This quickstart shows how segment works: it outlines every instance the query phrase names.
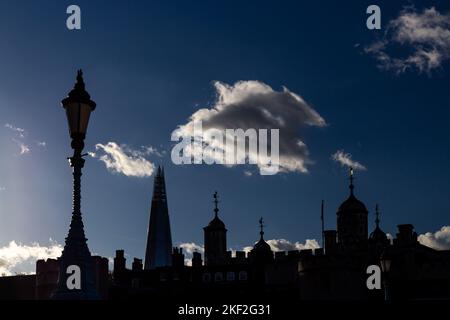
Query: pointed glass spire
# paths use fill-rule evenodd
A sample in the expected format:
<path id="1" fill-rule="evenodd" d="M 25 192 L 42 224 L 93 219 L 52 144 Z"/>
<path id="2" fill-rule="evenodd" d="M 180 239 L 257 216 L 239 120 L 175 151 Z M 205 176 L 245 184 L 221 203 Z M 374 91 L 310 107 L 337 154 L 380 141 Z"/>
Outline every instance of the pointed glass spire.
<path id="1" fill-rule="evenodd" d="M 170 222 L 168 210 L 167 197 L 165 184 L 164 169 L 159 165 L 154 180 L 154 185 L 149 225 L 144 267 L 146 270 L 164 266 L 172 266 L 172 244 Z"/>

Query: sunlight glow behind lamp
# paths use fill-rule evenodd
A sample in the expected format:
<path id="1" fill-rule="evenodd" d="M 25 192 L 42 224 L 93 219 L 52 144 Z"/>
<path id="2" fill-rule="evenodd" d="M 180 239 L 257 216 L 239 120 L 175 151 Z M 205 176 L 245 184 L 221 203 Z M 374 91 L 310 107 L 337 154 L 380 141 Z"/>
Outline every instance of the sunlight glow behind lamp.
<path id="1" fill-rule="evenodd" d="M 392 262 L 388 255 L 384 254 L 381 257 L 381 268 L 384 273 L 388 273 L 390 272 L 391 262 Z"/>
<path id="2" fill-rule="evenodd" d="M 57 288 L 52 298 L 59 300 L 80 300 L 99 299 L 94 280 L 93 261 L 87 245 L 81 211 L 81 182 L 82 170 L 85 162 L 82 152 L 86 135 L 90 114 L 96 108 L 96 103 L 90 99 L 90 95 L 86 92 L 81 69 L 77 74 L 77 82 L 66 98 L 61 103 L 66 111 L 70 135 L 72 139 L 71 146 L 74 151 L 73 156 L 69 158 L 70 166 L 73 167 L 73 211 L 68 235 L 65 240 L 65 244 L 64 249 L 60 258 L 60 269 Z M 79 278 L 80 287 L 75 288 L 69 286 L 74 276 Z M 72 270 L 74 265 L 80 269 L 80 275 L 71 274 L 68 270 Z"/>

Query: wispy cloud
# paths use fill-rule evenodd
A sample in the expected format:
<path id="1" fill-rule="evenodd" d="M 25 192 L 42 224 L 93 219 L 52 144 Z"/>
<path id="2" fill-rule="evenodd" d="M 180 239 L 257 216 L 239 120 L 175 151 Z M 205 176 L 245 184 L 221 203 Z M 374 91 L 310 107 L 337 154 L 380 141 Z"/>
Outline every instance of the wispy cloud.
<path id="1" fill-rule="evenodd" d="M 131 177 L 147 177 L 152 175 L 155 168 L 155 166 L 151 161 L 146 158 L 146 156 L 152 153 L 155 149 L 148 149 L 134 150 L 124 144 L 120 145 L 114 142 L 109 142 L 106 144 L 96 144 L 95 148 L 97 152 L 90 152 L 89 155 L 95 158 L 97 158 L 104 163 L 109 171 L 119 173 Z"/>
<path id="2" fill-rule="evenodd" d="M 424 234 L 419 235 L 418 237 L 418 241 L 422 244 L 429 247 L 439 250 L 450 250 L 450 226 L 443 226 L 441 229 L 433 233 L 434 232 L 428 232 Z"/>
<path id="3" fill-rule="evenodd" d="M 23 155 L 28 154 L 31 152 L 31 144 L 36 144 L 36 146 L 41 147 L 45 147 L 47 142 L 43 141 L 36 141 L 32 143 L 29 142 L 28 135 L 28 131 L 23 128 L 18 127 L 13 125 L 9 123 L 5 123 L 5 128 L 9 129 L 13 134 L 13 137 L 10 139 L 18 146 L 20 150 L 19 155 Z"/>
<path id="4" fill-rule="evenodd" d="M 5 126 L 5 128 L 7 128 L 16 133 L 20 138 L 24 138 L 27 133 L 25 129 L 18 127 L 15 126 L 9 123 L 6 123 Z"/>
<path id="5" fill-rule="evenodd" d="M 383 69 L 391 70 L 398 74 L 413 69 L 423 72 L 429 73 L 433 70 L 441 67 L 443 62 L 450 59 L 450 12 L 441 13 L 434 7 L 429 8 L 419 12 L 413 7 L 409 7 L 402 10 L 397 18 L 389 21 L 386 31 L 382 39 L 374 42 L 370 45 L 364 48 L 364 52 L 373 55 L 378 62 L 378 66 Z M 403 50 L 407 52 L 405 56 L 399 57 L 394 54 L 395 47 L 399 47 Z"/>
<path id="6" fill-rule="evenodd" d="M 25 274 L 35 273 L 35 264 L 37 260 L 41 259 L 56 258 L 60 256 L 64 247 L 51 239 L 49 246 L 42 246 L 37 243 L 33 243 L 30 245 L 26 245 L 12 241 L 7 245 L 0 248 L 0 275 L 12 275 L 18 273 L 27 273 Z"/>
<path id="7" fill-rule="evenodd" d="M 342 166 L 352 168 L 355 170 L 366 170 L 366 167 L 359 162 L 352 160 L 352 155 L 348 153 L 347 153 L 343 150 L 338 150 L 331 156 L 332 160 L 336 161 L 337 162 Z"/>
<path id="8" fill-rule="evenodd" d="M 280 171 L 306 173 L 311 162 L 307 146 L 304 142 L 299 130 L 309 127 L 325 127 L 326 123 L 319 113 L 299 95 L 286 88 L 280 91 L 275 91 L 268 85 L 259 81 L 239 81 L 231 85 L 217 81 L 214 85 L 217 97 L 210 108 L 201 108 L 191 115 L 188 122 L 178 126 L 172 137 L 187 140 L 194 136 L 195 141 L 202 141 L 203 146 L 211 146 L 220 152 L 205 155 L 219 162 L 223 154 L 232 154 L 236 146 L 232 144 L 227 144 L 225 139 L 219 140 L 205 132 L 214 130 L 226 137 L 226 129 L 242 129 L 243 131 L 265 129 L 269 130 L 274 129 L 279 129 L 279 165 Z M 266 164 L 259 161 L 258 153 L 248 149 L 240 151 L 247 156 L 248 162 L 256 163 L 260 170 L 267 169 Z M 185 148 L 186 156 L 197 156 L 202 152 L 202 148 Z M 203 132 L 194 132 L 195 124 L 202 122 Z M 271 141 L 267 141 L 267 150 L 272 150 Z"/>

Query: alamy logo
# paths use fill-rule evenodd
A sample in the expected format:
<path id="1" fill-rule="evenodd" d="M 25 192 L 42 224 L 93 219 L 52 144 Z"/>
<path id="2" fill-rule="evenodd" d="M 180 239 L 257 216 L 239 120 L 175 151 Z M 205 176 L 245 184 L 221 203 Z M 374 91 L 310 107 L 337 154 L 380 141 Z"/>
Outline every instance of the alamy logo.
<path id="1" fill-rule="evenodd" d="M 79 266 L 75 265 L 71 265 L 67 267 L 66 273 L 70 275 L 71 276 L 68 276 L 66 281 L 66 285 L 69 290 L 72 290 L 77 289 L 77 290 L 81 289 L 81 270 Z"/>
<path id="2" fill-rule="evenodd" d="M 193 123 L 193 129 L 188 135 L 177 130 L 172 133 L 171 141 L 179 141 L 173 148 L 171 154 L 171 158 L 174 164 L 178 165 L 185 164 L 218 164 L 230 166 L 246 164 L 251 164 L 258 165 L 261 175 L 273 175 L 279 172 L 279 129 L 243 129 L 224 129 L 210 128 L 204 131 L 200 120 Z M 270 134 L 270 144 L 269 141 L 269 132 Z"/>
<path id="3" fill-rule="evenodd" d="M 367 267 L 366 273 L 371 275 L 367 278 L 366 285 L 369 290 L 371 290 L 377 289 L 377 290 L 381 289 L 381 270 L 379 266 L 377 265 L 371 265 Z"/>
<path id="4" fill-rule="evenodd" d="M 66 13 L 71 15 L 67 18 L 66 23 L 66 25 L 69 30 L 80 30 L 81 28 L 81 10 L 79 6 L 75 5 L 71 5 L 67 7 Z"/>
<path id="5" fill-rule="evenodd" d="M 366 13 L 371 15 L 367 18 L 366 25 L 369 30 L 372 30 L 377 29 L 377 30 L 381 29 L 381 10 L 379 6 L 375 5 L 371 5 L 367 7 Z"/>

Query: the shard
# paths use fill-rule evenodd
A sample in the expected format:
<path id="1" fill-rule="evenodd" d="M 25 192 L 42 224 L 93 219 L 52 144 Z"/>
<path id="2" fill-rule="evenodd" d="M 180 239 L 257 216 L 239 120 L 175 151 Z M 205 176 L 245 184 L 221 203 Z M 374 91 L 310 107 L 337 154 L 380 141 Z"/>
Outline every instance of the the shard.
<path id="1" fill-rule="evenodd" d="M 148 270 L 160 267 L 172 265 L 172 243 L 166 191 L 165 185 L 164 170 L 158 167 L 157 173 L 154 179 L 154 187 L 151 208 L 146 250 L 144 269 Z"/>

